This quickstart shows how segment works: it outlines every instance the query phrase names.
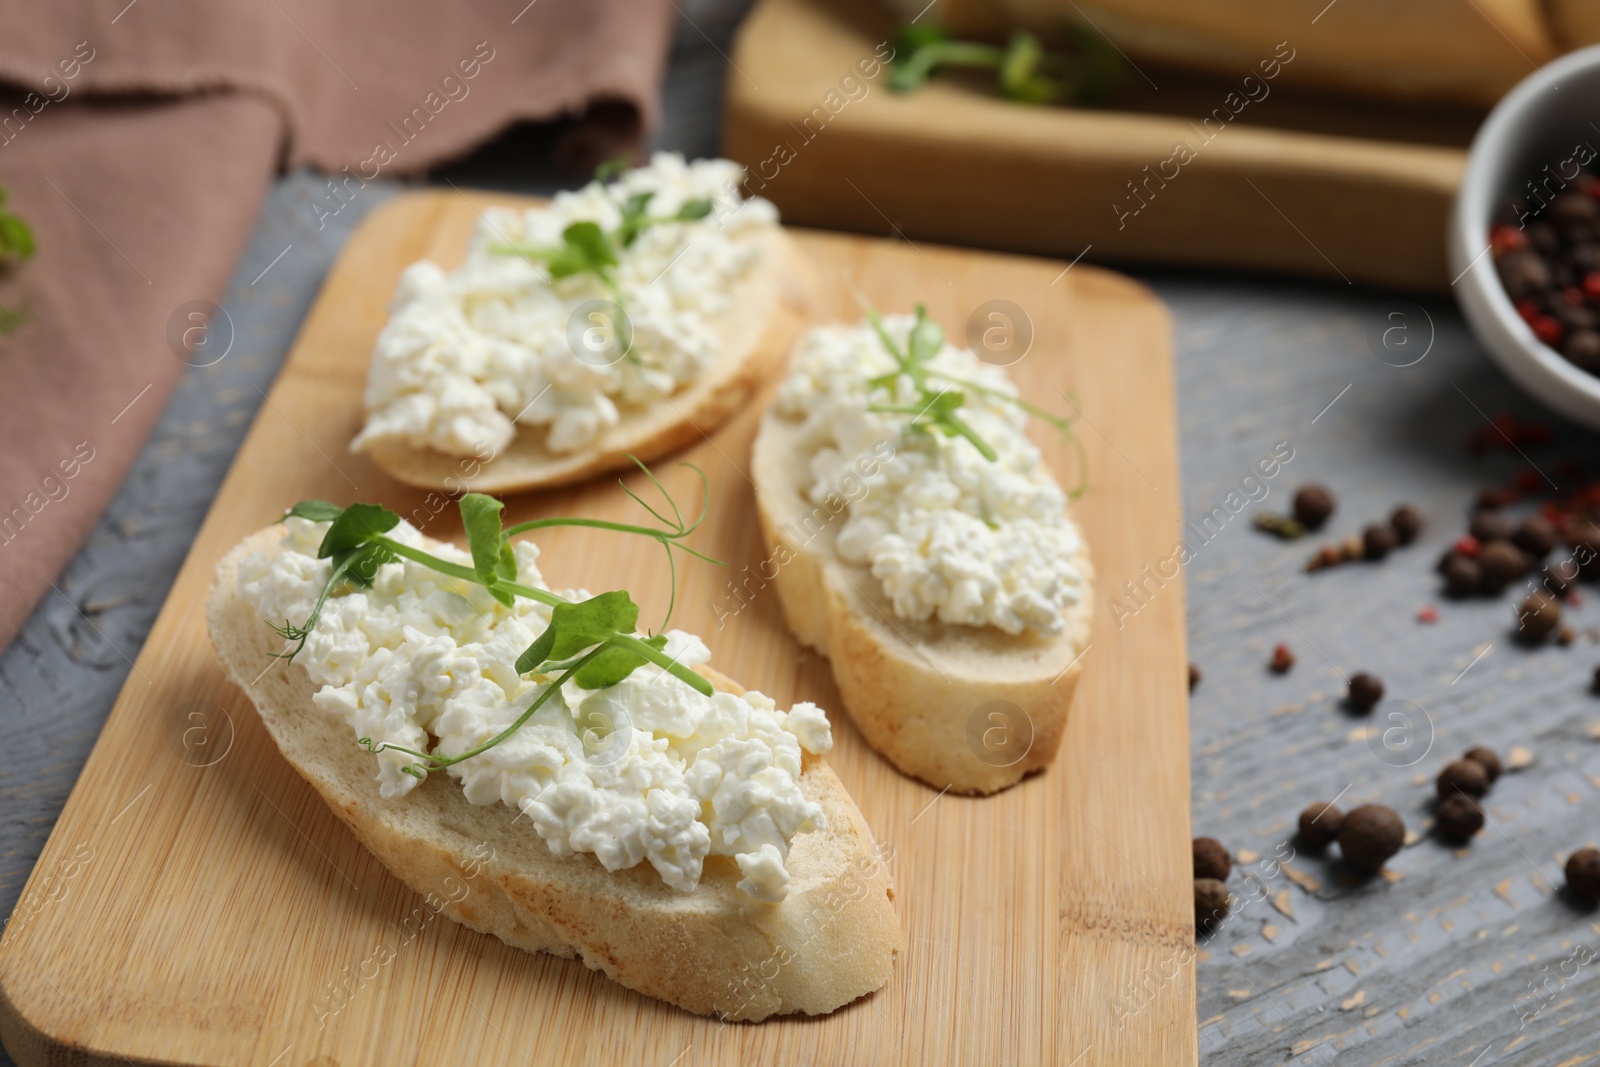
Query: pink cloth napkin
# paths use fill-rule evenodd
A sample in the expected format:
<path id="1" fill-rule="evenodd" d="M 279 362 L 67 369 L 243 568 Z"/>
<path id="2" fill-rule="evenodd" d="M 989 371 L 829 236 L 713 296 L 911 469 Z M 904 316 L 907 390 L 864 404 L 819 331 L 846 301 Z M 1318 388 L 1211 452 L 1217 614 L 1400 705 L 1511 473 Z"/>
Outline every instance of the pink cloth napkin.
<path id="1" fill-rule="evenodd" d="M 589 161 L 637 143 L 658 117 L 656 95 L 670 41 L 673 9 L 661 0 L 474 0 L 445 4 L 424 0 L 263 0 L 259 3 L 147 0 L 38 4 L 0 0 L 0 187 L 9 192 L 6 208 L 30 222 L 39 248 L 34 258 L 0 275 L 0 307 L 26 306 L 29 318 L 0 346 L 0 645 L 6 645 L 84 539 L 125 475 L 183 370 L 183 304 L 220 298 L 278 166 L 317 166 L 348 182 L 413 173 L 462 154 L 517 121 L 576 118 L 566 148 Z"/>

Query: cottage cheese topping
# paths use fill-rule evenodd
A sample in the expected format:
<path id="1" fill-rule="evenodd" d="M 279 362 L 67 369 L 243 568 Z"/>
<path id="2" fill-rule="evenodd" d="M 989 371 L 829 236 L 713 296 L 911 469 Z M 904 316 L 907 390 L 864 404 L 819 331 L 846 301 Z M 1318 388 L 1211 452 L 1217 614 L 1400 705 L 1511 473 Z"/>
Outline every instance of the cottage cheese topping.
<path id="1" fill-rule="evenodd" d="M 545 448 L 556 454 L 586 449 L 624 414 L 673 394 L 697 379 L 716 356 L 720 342 L 711 320 L 729 309 L 729 291 L 757 266 L 763 237 L 776 225 L 776 210 L 763 198 L 741 199 L 737 191 L 744 169 L 728 160 L 685 161 L 681 155 L 661 153 L 648 166 L 627 172 L 611 185 L 611 196 L 597 183 L 557 195 L 546 209 L 485 209 L 463 266 L 450 275 L 429 260 L 412 264 L 399 280 L 388 323 L 374 347 L 366 396 L 368 423 L 351 447 L 358 450 L 377 442 L 394 441 L 456 455 L 495 455 L 513 439 L 518 426 L 543 428 Z M 650 216 L 670 216 L 689 200 L 711 199 L 714 211 L 703 220 L 651 225 L 622 253 L 615 271 L 631 333 L 631 348 L 616 344 L 615 294 L 595 274 L 584 272 L 553 281 L 543 265 L 489 250 L 495 242 L 557 247 L 569 223 L 592 220 L 611 233 L 621 217 L 616 203 L 651 190 Z"/>
<path id="2" fill-rule="evenodd" d="M 1066 512 L 1066 497 L 1042 464 L 1039 450 L 1024 436 L 1027 414 L 1013 404 L 967 389 L 960 415 L 998 454 L 998 461 L 988 462 L 967 439 L 909 430 L 908 415 L 868 411 L 869 405 L 910 404 L 916 395 L 904 374 L 894 388 L 868 386 L 869 379 L 894 372 L 897 366 L 869 325 L 814 330 L 801 341 L 777 401 L 779 413 L 803 422 L 801 447 L 809 453 L 811 484 L 803 490 L 812 504 L 848 500 L 846 519 L 837 534 L 837 552 L 846 562 L 869 567 L 902 619 L 995 627 L 1009 634 L 1056 634 L 1063 628 L 1062 611 L 1082 598 L 1083 576 L 1073 562 L 1082 542 Z M 971 352 L 946 344 L 928 367 L 1012 396 L 1016 388 L 1002 371 L 977 359 Z M 914 320 L 903 315 L 885 320 L 890 334 L 902 346 Z M 882 463 L 861 463 L 862 457 L 886 455 L 893 455 Z"/>
<path id="3" fill-rule="evenodd" d="M 786 713 L 760 692 L 706 696 L 648 663 L 614 687 L 590 692 L 570 683 L 520 730 L 490 750 L 447 768 L 474 805 L 501 801 L 527 814 L 534 830 L 558 856 L 589 851 L 613 872 L 648 860 L 669 886 L 687 891 L 697 887 L 707 854 L 732 855 L 744 875 L 739 888 L 762 901 L 782 901 L 790 878 L 784 864 L 794 836 L 827 825 L 820 805 L 804 797 L 798 784 L 803 750 L 822 754 L 833 744 L 826 717 L 815 705 L 802 702 Z M 356 736 L 447 756 L 467 751 L 503 731 L 534 701 L 544 685 L 517 675 L 514 660 L 549 623 L 550 608 L 525 598 L 503 607 L 477 585 L 451 578 L 413 562 L 399 561 L 380 567 L 372 587 L 332 597 L 297 660 L 318 686 L 316 707 L 345 719 Z M 331 569 L 314 555 L 327 526 L 291 517 L 280 552 L 247 557 L 239 572 L 239 591 L 266 621 L 305 620 Z M 376 755 L 381 795 L 401 798 L 420 782 L 400 770 L 416 760 L 389 749 Z M 666 652 L 691 668 L 707 662 L 710 654 L 698 637 L 670 630 Z M 515 543 L 520 582 L 541 587 L 536 545 Z M 470 566 L 470 555 L 445 544 L 429 551 Z M 404 522 L 388 536 L 419 545 L 421 534 Z"/>

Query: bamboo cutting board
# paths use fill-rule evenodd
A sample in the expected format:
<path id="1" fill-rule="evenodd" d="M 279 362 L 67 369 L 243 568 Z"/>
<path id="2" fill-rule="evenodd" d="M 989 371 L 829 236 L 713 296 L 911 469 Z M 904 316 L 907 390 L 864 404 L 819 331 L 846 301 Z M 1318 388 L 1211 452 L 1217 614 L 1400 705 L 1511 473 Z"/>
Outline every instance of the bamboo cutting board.
<path id="1" fill-rule="evenodd" d="M 0 942 L 0 1037 L 20 1065 L 139 1062 L 327 1067 L 373 1063 L 870 1064 L 1192 1064 L 1196 1063 L 1183 585 L 1171 579 L 1118 630 L 1106 595 L 1170 552 L 1178 536 L 1178 479 L 1168 317 L 1149 292 L 1119 276 L 1081 266 L 811 233 L 796 234 L 818 269 L 820 319 L 858 318 L 852 286 L 884 310 L 903 311 L 920 299 L 956 338 L 979 303 L 1005 298 L 1026 311 L 1036 332 L 1030 353 L 1011 368 L 1029 397 L 1064 412 L 1070 390 L 1080 405 L 1092 487 L 1078 508 L 1100 573 L 1096 629 L 1061 756 L 1054 768 L 992 799 L 954 798 L 902 777 L 866 748 L 840 711 L 825 660 L 803 653 L 785 631 L 771 590 L 719 626 L 727 574 L 702 563 L 684 568 L 676 624 L 705 636 L 719 668 L 780 701 L 812 698 L 833 712 L 836 768 L 888 852 L 908 948 L 883 991 L 822 1018 L 725 1025 L 635 995 L 573 961 L 523 953 L 438 917 L 372 858 L 281 758 L 245 698 L 221 674 L 206 636 L 202 607 L 215 561 L 298 498 L 383 501 L 439 536 L 459 536 L 453 503 L 394 483 L 345 448 L 358 427 L 366 359 L 400 269 L 421 256 L 457 262 L 476 218 L 474 202 L 456 193 L 416 193 L 377 210 L 345 250 L 229 474 Z M 746 460 L 761 405 L 755 405 L 685 455 L 709 474 L 713 513 L 692 543 L 739 568 L 762 557 Z M 542 539 L 542 566 L 552 585 L 631 589 L 649 618 L 663 610 L 667 587 L 657 545 L 567 528 Z M 629 515 L 632 506 L 609 478 L 592 484 L 513 500 L 507 521 L 552 514 Z M 679 499 L 695 498 L 693 475 L 660 463 Z M 1064 478 L 1072 475 L 1065 452 L 1052 442 L 1048 456 Z"/>

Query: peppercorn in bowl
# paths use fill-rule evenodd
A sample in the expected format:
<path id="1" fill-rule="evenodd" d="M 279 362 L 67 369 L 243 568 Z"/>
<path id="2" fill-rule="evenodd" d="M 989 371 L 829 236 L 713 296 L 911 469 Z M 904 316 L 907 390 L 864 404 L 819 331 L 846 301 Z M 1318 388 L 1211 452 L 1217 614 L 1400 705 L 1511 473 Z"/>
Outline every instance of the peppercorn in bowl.
<path id="1" fill-rule="evenodd" d="M 1447 247 L 1454 292 L 1475 335 L 1510 378 L 1556 411 L 1594 428 L 1600 428 L 1600 129 L 1600 45 L 1574 52 L 1529 75 L 1495 107 L 1474 139 L 1450 224 Z"/>

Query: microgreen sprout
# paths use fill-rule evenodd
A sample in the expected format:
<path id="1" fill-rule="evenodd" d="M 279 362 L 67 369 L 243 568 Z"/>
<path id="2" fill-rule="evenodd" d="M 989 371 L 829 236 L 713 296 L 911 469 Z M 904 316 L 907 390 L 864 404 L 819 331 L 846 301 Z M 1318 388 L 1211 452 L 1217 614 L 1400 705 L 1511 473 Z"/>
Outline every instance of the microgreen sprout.
<path id="1" fill-rule="evenodd" d="M 32 257 L 36 250 L 35 238 L 29 225 L 22 218 L 5 209 L 6 191 L 0 187 L 0 274 Z M 30 312 L 26 304 L 13 307 L 0 306 L 0 336 L 9 336 L 29 320 Z"/>
<path id="2" fill-rule="evenodd" d="M 990 462 L 996 461 L 999 455 L 957 412 L 965 405 L 966 391 L 1008 403 L 1052 426 L 1075 451 L 1080 474 L 1078 484 L 1067 493 L 1074 500 L 1086 490 L 1086 455 L 1081 441 L 1071 429 L 1077 417 L 1057 416 L 1010 393 L 974 381 L 949 374 L 927 365 L 943 347 L 945 336 L 942 327 L 928 318 L 925 305 L 916 305 L 915 319 L 903 349 L 895 342 L 876 309 L 866 308 L 866 316 L 884 347 L 897 364 L 897 370 L 868 380 L 868 386 L 874 389 L 882 388 L 894 394 L 901 374 L 908 378 L 917 396 L 909 403 L 869 403 L 869 412 L 910 414 L 909 430 L 926 433 L 935 428 L 947 436 L 965 438 Z M 1076 400 L 1068 397 L 1076 409 Z"/>
<path id="3" fill-rule="evenodd" d="M 359 741 L 373 753 L 393 749 L 421 760 L 401 770 L 415 776 L 470 758 L 510 737 L 570 679 L 583 689 L 604 689 L 619 683 L 648 661 L 709 697 L 714 691 L 709 680 L 665 654 L 665 631 L 675 603 L 676 579 L 674 548 L 717 565 L 724 564 L 682 543 L 706 518 L 710 498 L 704 472 L 686 463 L 702 480 L 703 500 L 700 514 L 689 523 L 668 491 L 643 462 L 630 456 L 666 501 L 671 520 L 619 480 L 623 490 L 661 524 L 661 528 L 588 518 L 554 517 L 529 521 L 502 529 L 502 502 L 482 494 L 468 493 L 458 502 L 472 560 L 471 566 L 447 560 L 387 536 L 400 522 L 398 514 L 374 504 L 337 505 L 315 500 L 299 502 L 284 515 L 330 524 L 316 555 L 333 563 L 330 574 L 310 615 L 304 622 L 271 627 L 294 646 L 278 655 L 291 661 L 303 648 L 330 597 L 340 589 L 370 587 L 380 566 L 404 558 L 459 580 L 482 586 L 499 602 L 510 607 L 519 596 L 551 606 L 551 622 L 517 659 L 516 672 L 550 683 L 510 728 L 474 749 L 452 757 L 442 757 L 364 738 Z M 637 637 L 639 609 L 625 590 L 614 590 L 575 603 L 546 589 L 519 583 L 510 538 L 521 533 L 562 526 L 602 529 L 648 537 L 659 542 L 666 551 L 673 588 L 661 633 Z"/>
<path id="4" fill-rule="evenodd" d="M 1038 37 L 1026 30 L 1016 30 L 1006 46 L 953 39 L 947 30 L 930 26 L 906 25 L 896 34 L 894 68 L 888 83 L 892 90 L 903 92 L 917 88 L 944 69 L 959 68 L 996 71 L 996 86 L 1003 99 L 1030 104 L 1066 103 L 1083 104 L 1102 101 L 1126 79 L 1126 63 L 1105 39 L 1078 25 L 1066 30 L 1063 51 L 1047 51 Z"/>
<path id="5" fill-rule="evenodd" d="M 620 200 L 610 181 L 626 167 L 622 161 L 615 160 L 602 165 L 594 178 L 619 212 L 620 220 L 616 228 L 608 233 L 596 221 L 582 220 L 569 224 L 563 231 L 561 245 L 544 247 L 514 242 L 494 242 L 488 247 L 492 253 L 518 256 L 544 266 L 553 281 L 583 273 L 593 274 L 609 289 L 618 305 L 623 303 L 623 295 L 614 270 L 620 263 L 621 251 L 631 246 L 645 230 L 662 223 L 694 221 L 711 215 L 714 206 L 709 198 L 686 200 L 673 215 L 652 216 L 648 210 L 655 191 L 638 192 Z"/>

